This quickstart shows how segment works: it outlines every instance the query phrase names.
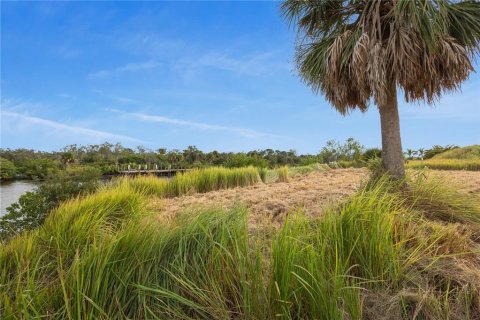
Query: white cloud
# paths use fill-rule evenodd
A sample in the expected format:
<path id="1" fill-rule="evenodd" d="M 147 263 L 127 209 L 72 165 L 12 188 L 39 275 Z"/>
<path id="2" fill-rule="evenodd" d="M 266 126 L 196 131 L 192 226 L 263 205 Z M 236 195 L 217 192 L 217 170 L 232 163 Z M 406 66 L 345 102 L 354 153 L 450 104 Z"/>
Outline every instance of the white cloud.
<path id="1" fill-rule="evenodd" d="M 222 53 L 215 52 L 206 54 L 195 59 L 183 59 L 177 64 L 177 68 L 184 69 L 188 72 L 191 72 L 203 68 L 214 68 L 238 74 L 257 76 L 275 72 L 280 68 L 285 69 L 289 69 L 289 64 L 286 62 L 280 62 L 276 56 L 277 52 L 271 51 L 273 52 L 265 52 L 246 56 L 239 58 L 235 58 Z"/>
<path id="2" fill-rule="evenodd" d="M 127 117 L 135 119 L 146 122 L 163 123 L 188 127 L 201 130 L 221 131 L 225 132 L 229 132 L 248 138 L 271 137 L 280 137 L 275 135 L 260 132 L 246 128 L 230 127 L 205 123 L 189 121 L 187 120 L 173 118 L 157 115 L 152 115 L 143 113 L 133 112 L 125 112 L 118 110 L 113 109 L 109 109 L 109 111 L 116 112 L 121 114 Z"/>
<path id="3" fill-rule="evenodd" d="M 62 123 L 50 120 L 9 111 L 3 111 L 2 109 L 1 113 L 2 117 L 2 121 L 4 121 L 5 117 L 12 119 L 18 123 L 19 122 L 25 125 L 41 126 L 65 132 L 73 133 L 79 135 L 86 136 L 97 139 L 114 139 L 122 141 L 134 142 L 139 143 L 143 143 L 144 141 L 134 138 L 128 136 L 111 133 L 109 132 L 96 130 L 82 127 L 69 125 Z"/>
<path id="4" fill-rule="evenodd" d="M 119 102 L 125 104 L 141 104 L 141 102 L 137 100 L 125 97 L 115 95 L 107 94 L 104 91 L 100 90 L 92 90 L 93 92 L 110 99 L 114 101 Z"/>
<path id="5" fill-rule="evenodd" d="M 87 75 L 87 79 L 91 80 L 94 79 L 103 78 L 120 74 L 122 73 L 139 71 L 144 70 L 149 70 L 158 67 L 159 63 L 152 61 L 148 61 L 140 63 L 130 63 L 111 69 L 106 69 L 93 72 Z"/>

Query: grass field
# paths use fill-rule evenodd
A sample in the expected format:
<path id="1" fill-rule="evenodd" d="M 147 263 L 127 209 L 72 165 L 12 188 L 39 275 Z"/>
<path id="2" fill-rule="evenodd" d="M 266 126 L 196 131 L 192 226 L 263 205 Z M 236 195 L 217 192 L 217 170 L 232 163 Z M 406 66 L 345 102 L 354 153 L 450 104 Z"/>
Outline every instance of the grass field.
<path id="1" fill-rule="evenodd" d="M 436 158 L 425 160 L 411 160 L 406 164 L 407 168 L 416 169 L 420 169 L 427 168 L 435 170 L 461 170 L 476 171 L 480 171 L 480 158 L 464 159 L 437 158 Z"/>
<path id="2" fill-rule="evenodd" d="M 251 229 L 247 223 L 248 209 L 238 204 L 229 210 L 203 209 L 176 215 L 174 219 L 151 223 L 158 213 L 148 210 L 152 195 L 157 198 L 255 184 L 259 179 L 258 170 L 248 168 L 237 171 L 226 169 L 189 173 L 168 185 L 148 177 L 124 180 L 87 197 L 66 202 L 49 215 L 44 225 L 37 230 L 20 235 L 0 247 L 0 314 L 2 318 L 24 319 L 45 317 L 51 319 L 294 319 L 463 319 L 474 319 L 480 313 L 480 243 L 480 205 L 477 199 L 448 188 L 438 179 L 419 176 L 409 178 L 408 186 L 383 178 L 369 182 L 348 198 L 327 208 L 322 216 L 308 217 L 300 210 L 291 211 L 280 228 Z"/>

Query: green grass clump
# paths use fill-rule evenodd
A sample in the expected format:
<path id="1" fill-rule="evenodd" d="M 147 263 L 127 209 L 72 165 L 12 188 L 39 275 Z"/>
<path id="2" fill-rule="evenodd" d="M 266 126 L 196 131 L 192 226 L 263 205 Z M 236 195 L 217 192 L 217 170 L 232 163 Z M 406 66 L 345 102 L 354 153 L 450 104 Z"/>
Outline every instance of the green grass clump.
<path id="1" fill-rule="evenodd" d="M 422 169 L 427 168 L 437 170 L 461 170 L 476 171 L 480 171 L 480 158 L 455 159 L 445 158 L 434 158 L 426 160 L 412 160 L 407 162 L 406 167 L 412 169 Z"/>
<path id="2" fill-rule="evenodd" d="M 268 173 L 269 170 L 265 167 L 259 167 L 257 168 L 258 172 L 260 178 L 263 183 L 267 183 L 267 179 Z"/>
<path id="3" fill-rule="evenodd" d="M 288 168 L 287 166 L 283 166 L 276 169 L 275 170 L 278 178 L 277 179 L 278 182 L 288 182 Z"/>
<path id="4" fill-rule="evenodd" d="M 254 185 L 260 181 L 259 173 L 256 168 L 252 167 L 238 168 L 231 168 L 213 167 L 211 168 L 201 169 L 189 171 L 185 173 L 181 173 L 170 179 L 160 179 L 154 176 L 140 176 L 132 179 L 128 178 L 121 180 L 120 183 L 129 186 L 134 190 L 149 195 L 154 195 L 164 198 L 169 198 L 194 193 L 203 193 L 216 190 Z"/>
<path id="5" fill-rule="evenodd" d="M 480 159 L 480 145 L 472 145 L 465 147 L 452 149 L 436 155 L 431 159 Z"/>
<path id="6" fill-rule="evenodd" d="M 310 220 L 298 215 L 288 219 L 284 226 L 272 244 L 272 280 L 270 284 L 273 298 L 272 305 L 278 316 L 291 319 L 360 319 L 362 314 L 361 301 L 361 288 L 372 288 L 380 286 L 391 288 L 397 286 L 404 273 L 401 264 L 404 249 L 402 243 L 401 225 L 396 218 L 401 209 L 396 202 L 396 197 L 379 193 L 383 190 L 379 187 L 371 190 L 363 190 L 338 207 L 333 207 L 321 218 Z"/>

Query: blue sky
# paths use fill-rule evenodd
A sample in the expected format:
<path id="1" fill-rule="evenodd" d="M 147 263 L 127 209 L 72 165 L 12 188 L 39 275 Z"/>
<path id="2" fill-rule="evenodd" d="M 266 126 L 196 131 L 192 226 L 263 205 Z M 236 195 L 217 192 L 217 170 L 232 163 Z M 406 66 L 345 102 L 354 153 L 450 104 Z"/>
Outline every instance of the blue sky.
<path id="1" fill-rule="evenodd" d="M 301 153 L 315 153 L 330 139 L 342 140 L 352 136 L 368 147 L 381 146 L 378 112 L 374 106 L 365 114 L 357 112 L 345 117 L 335 112 L 322 97 L 314 95 L 297 77 L 293 64 L 295 33 L 279 15 L 278 3 L 267 2 L 9 2 L 1 1 L 1 147 L 56 150 L 68 144 L 92 144 L 107 141 L 133 147 L 139 145 L 154 149 L 161 147 L 182 149 L 189 145 L 195 145 L 202 150 L 239 151 L 268 148 L 285 150 L 294 149 Z M 480 142 L 480 76 L 473 73 L 460 92 L 444 96 L 434 107 L 400 102 L 403 148 L 415 148 L 449 144 L 468 145 Z"/>

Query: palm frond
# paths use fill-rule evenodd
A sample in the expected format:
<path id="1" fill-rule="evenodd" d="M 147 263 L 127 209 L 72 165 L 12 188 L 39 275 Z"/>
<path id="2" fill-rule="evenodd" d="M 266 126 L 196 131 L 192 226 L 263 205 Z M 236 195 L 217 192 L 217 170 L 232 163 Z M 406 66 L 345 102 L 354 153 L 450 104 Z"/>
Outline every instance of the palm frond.
<path id="1" fill-rule="evenodd" d="M 367 110 L 371 98 L 380 106 L 386 102 L 392 82 L 403 89 L 407 101 L 423 100 L 432 103 L 447 91 L 456 90 L 473 69 L 471 61 L 480 50 L 480 3 L 475 1 L 452 2 L 447 0 L 333 0 L 288 0 L 283 2 L 281 9 L 286 19 L 297 26 L 299 43 L 296 52 L 297 66 L 302 79 L 317 93 L 322 92 L 338 111 L 344 114 L 354 109 Z"/>

